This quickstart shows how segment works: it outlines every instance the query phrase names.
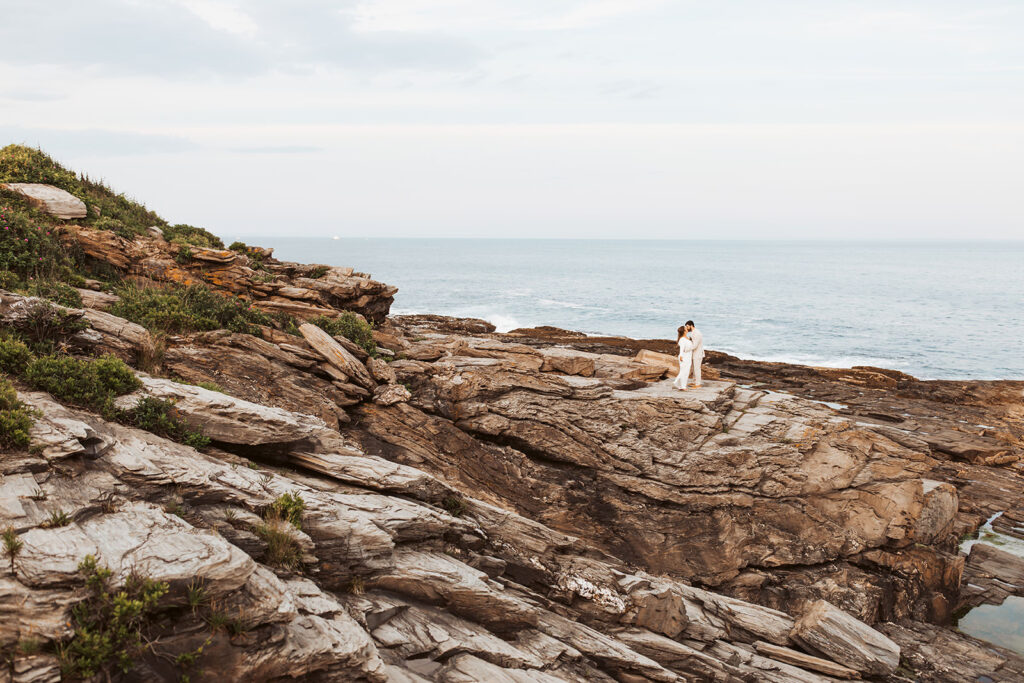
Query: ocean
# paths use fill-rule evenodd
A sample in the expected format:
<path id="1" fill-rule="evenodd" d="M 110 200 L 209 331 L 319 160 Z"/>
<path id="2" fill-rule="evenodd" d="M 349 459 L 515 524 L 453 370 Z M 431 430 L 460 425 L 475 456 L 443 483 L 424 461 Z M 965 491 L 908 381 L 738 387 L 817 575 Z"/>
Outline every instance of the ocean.
<path id="1" fill-rule="evenodd" d="M 1024 379 L 1024 242 L 918 242 L 422 239 L 260 237 L 240 236 L 245 242 L 274 247 L 277 259 L 350 266 L 399 288 L 392 313 L 428 313 L 484 318 L 504 331 L 517 327 L 550 325 L 589 333 L 647 338 L 675 338 L 675 327 L 692 318 L 703 332 L 706 347 L 745 358 L 835 367 L 870 365 L 900 370 L 923 379 Z"/>

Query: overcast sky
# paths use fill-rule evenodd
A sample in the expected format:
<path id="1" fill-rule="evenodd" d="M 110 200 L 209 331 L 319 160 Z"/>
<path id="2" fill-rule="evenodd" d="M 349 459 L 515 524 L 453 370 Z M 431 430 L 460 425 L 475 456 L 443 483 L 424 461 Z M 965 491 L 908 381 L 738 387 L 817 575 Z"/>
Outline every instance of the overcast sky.
<path id="1" fill-rule="evenodd" d="M 460 236 L 716 238 L 1024 238 L 1024 1 L 612 0 L 0 0 L 0 142 L 27 142 L 145 202 L 173 222 L 198 223 L 225 235 Z"/>

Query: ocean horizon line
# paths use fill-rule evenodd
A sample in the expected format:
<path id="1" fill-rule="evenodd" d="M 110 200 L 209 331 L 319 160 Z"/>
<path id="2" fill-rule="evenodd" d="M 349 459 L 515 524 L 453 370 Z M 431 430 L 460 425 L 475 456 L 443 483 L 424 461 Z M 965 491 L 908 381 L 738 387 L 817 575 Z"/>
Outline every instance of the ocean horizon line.
<path id="1" fill-rule="evenodd" d="M 315 239 L 331 241 L 358 240 L 441 241 L 519 242 L 534 241 L 557 242 L 662 242 L 685 243 L 762 243 L 841 244 L 845 243 L 870 244 L 1012 244 L 1024 246 L 1024 238 L 1013 239 L 1003 238 L 894 238 L 876 237 L 854 238 L 700 238 L 622 237 L 550 237 L 536 236 L 532 237 L 452 236 L 391 236 L 369 235 L 363 236 L 293 235 L 265 235 L 253 233 L 236 233 L 237 236 L 253 239 Z"/>

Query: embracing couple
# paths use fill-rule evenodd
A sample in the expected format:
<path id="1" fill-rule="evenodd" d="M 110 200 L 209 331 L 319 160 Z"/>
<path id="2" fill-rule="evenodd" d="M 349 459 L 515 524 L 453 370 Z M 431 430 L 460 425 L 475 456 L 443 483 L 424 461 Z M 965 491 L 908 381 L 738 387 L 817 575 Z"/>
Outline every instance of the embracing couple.
<path id="1" fill-rule="evenodd" d="M 701 387 L 701 365 L 704 355 L 703 338 L 701 333 L 695 326 L 691 319 L 677 330 L 678 334 L 677 341 L 679 348 L 678 356 L 679 360 L 679 372 L 673 384 L 676 389 L 685 391 L 689 380 L 690 373 L 692 368 L 695 387 Z"/>

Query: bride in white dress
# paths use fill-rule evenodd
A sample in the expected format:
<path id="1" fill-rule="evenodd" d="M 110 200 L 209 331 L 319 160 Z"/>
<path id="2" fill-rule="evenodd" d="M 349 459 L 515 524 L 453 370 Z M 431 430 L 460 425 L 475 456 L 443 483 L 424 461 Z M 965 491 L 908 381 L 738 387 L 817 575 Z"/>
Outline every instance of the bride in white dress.
<path id="1" fill-rule="evenodd" d="M 689 375 L 692 361 L 692 353 L 695 347 L 694 343 L 689 337 L 686 327 L 682 326 L 677 329 L 678 336 L 677 341 L 679 348 L 679 372 L 673 383 L 674 387 L 679 390 L 686 391 L 685 382 Z"/>

